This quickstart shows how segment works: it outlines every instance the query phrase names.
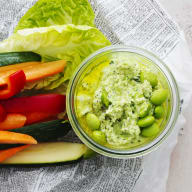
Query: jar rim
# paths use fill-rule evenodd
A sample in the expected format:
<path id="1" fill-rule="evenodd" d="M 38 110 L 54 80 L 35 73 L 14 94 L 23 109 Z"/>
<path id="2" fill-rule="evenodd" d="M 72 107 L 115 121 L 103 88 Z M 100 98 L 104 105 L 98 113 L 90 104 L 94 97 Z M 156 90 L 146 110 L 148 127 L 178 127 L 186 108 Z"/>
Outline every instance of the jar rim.
<path id="1" fill-rule="evenodd" d="M 98 50 L 85 59 L 79 66 L 74 73 L 68 85 L 66 103 L 67 101 L 67 113 L 68 117 L 73 129 L 82 142 L 84 143 L 93 150 L 103 155 L 115 158 L 126 158 L 142 156 L 158 148 L 163 141 L 169 136 L 173 129 L 179 114 L 180 104 L 180 98 L 177 83 L 174 77 L 169 68 L 162 60 L 152 53 L 142 48 L 132 46 L 116 45 L 111 45 L 113 46 L 108 46 Z M 85 68 L 91 63 L 88 62 L 97 56 L 107 54 L 109 51 L 113 53 L 114 52 L 126 52 L 135 53 L 145 57 L 153 62 L 163 73 L 166 78 L 167 82 L 169 85 L 170 91 L 172 98 L 172 103 L 170 115 L 169 119 L 168 119 L 164 129 L 162 131 L 157 137 L 145 145 L 136 147 L 132 149 L 120 150 L 108 148 L 97 143 L 87 135 L 78 122 L 77 118 L 75 117 L 74 106 L 74 101 L 73 94 L 75 90 L 75 86 L 77 83 L 79 74 L 82 73 Z"/>

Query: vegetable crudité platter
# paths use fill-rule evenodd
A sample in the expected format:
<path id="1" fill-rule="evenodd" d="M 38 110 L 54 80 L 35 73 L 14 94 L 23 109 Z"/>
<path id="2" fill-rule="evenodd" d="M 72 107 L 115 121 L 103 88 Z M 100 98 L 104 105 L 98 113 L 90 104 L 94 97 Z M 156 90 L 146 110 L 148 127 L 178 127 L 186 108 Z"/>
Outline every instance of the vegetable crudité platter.
<path id="1" fill-rule="evenodd" d="M 66 91 L 68 83 L 76 67 L 88 56 L 95 51 L 110 44 L 106 37 L 98 30 L 94 24 L 94 13 L 88 1 L 86 0 L 71 1 L 65 0 L 39 0 L 34 6 L 30 8 L 20 20 L 13 33 L 9 38 L 0 43 L 0 164 L 44 164 L 75 161 L 82 158 L 89 158 L 95 153 L 83 144 L 57 141 L 58 138 L 62 138 L 72 129 L 66 114 Z"/>

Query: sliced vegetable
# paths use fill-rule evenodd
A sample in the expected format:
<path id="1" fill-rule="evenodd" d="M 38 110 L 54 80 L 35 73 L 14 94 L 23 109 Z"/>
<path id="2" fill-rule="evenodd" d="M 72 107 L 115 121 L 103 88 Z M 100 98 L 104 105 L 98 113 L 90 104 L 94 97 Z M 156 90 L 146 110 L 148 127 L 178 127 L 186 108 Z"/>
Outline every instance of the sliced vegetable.
<path id="1" fill-rule="evenodd" d="M 39 87 L 48 89 L 52 89 L 56 88 L 71 78 L 71 76 L 78 65 L 89 55 L 95 51 L 110 44 L 110 43 L 105 37 L 97 28 L 86 26 L 82 26 L 70 24 L 66 25 L 61 25 L 46 27 L 41 27 L 29 29 L 24 29 L 17 32 L 12 35 L 7 39 L 0 43 L 0 52 L 23 51 L 32 51 L 37 53 L 42 56 L 42 61 L 53 61 L 57 59 L 63 59 L 68 63 L 63 73 L 62 73 L 50 81 L 48 77 L 42 81 L 38 82 L 35 87 Z M 48 83 L 44 84 L 44 80 L 51 83 L 51 84 Z"/>
<path id="2" fill-rule="evenodd" d="M 34 61 L 41 61 L 41 56 L 39 54 L 32 52 L 8 52 L 6 53 L 0 53 L 0 67 L 3 66 L 4 66 L 20 63 Z"/>
<path id="3" fill-rule="evenodd" d="M 7 99 L 15 95 L 21 91 L 23 89 L 26 82 L 26 77 L 23 71 L 22 70 L 18 70 L 20 71 L 15 72 L 6 78 L 4 83 L 0 84 L 0 99 Z"/>
<path id="4" fill-rule="evenodd" d="M 41 79 L 46 77 L 51 76 L 60 72 L 63 72 L 66 65 L 66 61 L 62 60 L 58 60 L 60 61 L 55 61 L 51 62 L 43 63 L 37 66 L 33 67 L 29 67 L 25 69 L 24 70 L 25 73 L 27 78 L 26 77 L 27 82 L 29 82 Z"/>
<path id="5" fill-rule="evenodd" d="M 3 150 L 17 147 L 25 145 L 23 144 L 0 144 L 0 150 Z"/>
<path id="6" fill-rule="evenodd" d="M 0 131 L 0 143 L 11 144 L 37 144 L 37 142 L 34 138 L 30 136 L 25 134 L 17 133 L 6 131 Z"/>
<path id="7" fill-rule="evenodd" d="M 55 119 L 57 118 L 57 114 L 53 113 L 37 112 L 32 112 L 30 113 L 31 112 L 25 114 L 27 118 L 26 124 L 28 125 L 31 124 L 36 123 L 42 121 L 44 121 L 50 119 Z"/>
<path id="8" fill-rule="evenodd" d="M 7 114 L 6 119 L 5 117 L 4 121 L 0 122 L 0 130 L 7 130 L 12 129 L 19 128 L 23 127 L 26 122 L 27 119 L 25 115 L 12 113 L 11 114 Z"/>
<path id="9" fill-rule="evenodd" d="M 24 72 L 26 76 L 26 81 L 29 82 L 34 81 L 50 76 L 58 73 L 64 71 L 64 69 L 66 65 L 66 61 L 62 60 L 57 60 L 59 61 L 55 61 L 44 63 L 39 63 L 38 66 L 35 62 L 34 66 L 31 62 L 31 65 L 27 66 L 24 66 L 21 68 Z M 13 67 L 13 69 L 1 72 L 0 71 L 0 75 L 2 78 L 6 78 L 4 77 L 8 76 L 13 73 L 19 69 Z"/>
<path id="10" fill-rule="evenodd" d="M 25 146 L 21 146 L 9 149 L 4 150 L 0 150 L 0 162 L 2 162 L 7 159 L 11 157 L 17 153 L 25 149 L 31 145 L 23 145 Z"/>
<path id="11" fill-rule="evenodd" d="M 0 122 L 4 120 L 6 116 L 6 113 L 3 107 L 2 106 L 1 104 L 0 106 Z"/>
<path id="12" fill-rule="evenodd" d="M 9 100 L 1 101 L 1 103 L 4 108 L 6 112 L 13 113 L 18 113 L 37 112 L 54 113 L 56 114 L 65 111 L 66 99 L 65 95 L 55 94 L 43 94 L 41 95 L 25 97 L 10 98 Z"/>
<path id="13" fill-rule="evenodd" d="M 81 158 L 85 154 L 88 149 L 84 144 L 74 143 L 58 142 L 54 142 L 52 143 L 45 143 L 34 145 L 33 145 L 22 151 L 16 154 L 12 157 L 1 163 L 6 164 L 48 164 L 52 163 L 69 162 L 77 160 Z"/>
<path id="14" fill-rule="evenodd" d="M 0 67 L 0 73 L 3 74 L 3 72 L 6 72 L 5 75 L 8 73 L 12 73 L 8 71 L 17 71 L 30 66 L 33 66 L 41 64 L 41 62 L 34 61 L 32 62 L 25 62 L 12 65 L 11 65 Z"/>
<path id="15" fill-rule="evenodd" d="M 54 120 L 52 121 L 51 121 L 39 123 L 34 124 L 22 127 L 23 128 L 13 129 L 11 130 L 12 132 L 26 134 L 31 136 L 37 140 L 39 142 L 44 142 L 56 140 L 57 138 L 65 136 L 71 128 L 71 127 L 70 123 L 66 121 L 64 123 L 63 120 Z"/>

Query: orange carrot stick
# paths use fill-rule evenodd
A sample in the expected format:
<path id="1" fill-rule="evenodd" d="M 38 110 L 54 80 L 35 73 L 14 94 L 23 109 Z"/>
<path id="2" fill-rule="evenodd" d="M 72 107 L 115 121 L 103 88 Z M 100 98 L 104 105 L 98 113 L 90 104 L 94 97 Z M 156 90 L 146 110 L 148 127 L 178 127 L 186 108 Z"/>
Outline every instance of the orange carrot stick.
<path id="1" fill-rule="evenodd" d="M 66 61 L 62 60 L 57 60 L 59 61 L 54 61 L 45 63 L 41 63 L 37 64 L 37 62 L 34 62 L 34 64 L 31 62 L 30 61 L 31 65 L 21 66 L 21 68 L 17 67 L 15 67 L 14 66 L 15 65 L 11 65 L 10 68 L 9 70 L 1 71 L 1 67 L 0 70 L 0 76 L 2 80 L 1 80 L 0 84 L 4 84 L 5 82 L 3 81 L 6 77 L 15 72 L 19 70 L 17 69 L 23 70 L 26 76 L 26 82 L 29 82 L 41 79 L 58 73 L 63 71 L 66 65 Z M 11 66 L 13 66 L 13 67 L 12 69 Z M 19 65 L 18 63 L 17 65 Z"/>
<path id="2" fill-rule="evenodd" d="M 41 79 L 58 73 L 64 71 L 64 69 L 66 65 L 66 61 L 62 60 L 57 60 L 59 61 L 55 61 L 39 64 L 41 65 L 37 65 L 30 67 L 28 67 L 23 69 L 25 73 L 26 77 L 26 81 L 29 82 Z"/>
<path id="3" fill-rule="evenodd" d="M 37 144 L 37 141 L 31 136 L 25 134 L 17 133 L 6 131 L 0 131 L 0 143 L 13 144 Z"/>
<path id="4" fill-rule="evenodd" d="M 51 119 L 52 121 L 52 119 L 56 119 L 57 115 L 57 114 L 52 113 L 38 112 L 32 112 L 30 113 L 31 112 L 25 114 L 27 119 L 26 122 L 27 125 L 43 121 Z"/>
<path id="5" fill-rule="evenodd" d="M 15 72 L 29 66 L 34 65 L 32 66 L 41 64 L 41 62 L 37 62 L 33 61 L 34 62 L 26 62 L 17 64 L 11 65 L 0 67 L 0 72 L 11 71 L 15 71 Z"/>
<path id="6" fill-rule="evenodd" d="M 11 114 L 7 114 L 6 119 L 5 117 L 4 121 L 0 122 L 0 130 L 6 130 L 18 128 L 23 127 L 27 119 L 25 115 L 14 113 L 9 113 Z"/>
<path id="7" fill-rule="evenodd" d="M 11 157 L 16 154 L 16 153 L 21 151 L 30 146 L 31 145 L 23 145 L 25 146 L 21 146 L 17 147 L 4 150 L 0 150 L 0 162 L 2 162 L 7 159 Z"/>

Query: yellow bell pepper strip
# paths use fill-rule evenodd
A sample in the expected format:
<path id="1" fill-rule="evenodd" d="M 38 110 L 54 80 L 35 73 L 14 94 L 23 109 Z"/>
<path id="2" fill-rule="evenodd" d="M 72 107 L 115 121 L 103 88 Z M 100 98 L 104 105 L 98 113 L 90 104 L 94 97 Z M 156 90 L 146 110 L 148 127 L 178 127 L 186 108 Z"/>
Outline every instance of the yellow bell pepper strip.
<path id="1" fill-rule="evenodd" d="M 3 80 L 5 82 L 1 84 L 0 85 L 0 99 L 7 99 L 15 95 L 21 91 L 23 89 L 26 82 L 26 77 L 24 72 L 22 71 L 24 70 L 20 70 L 16 72 L 13 72 L 15 73 L 9 75 L 8 77 Z"/>

